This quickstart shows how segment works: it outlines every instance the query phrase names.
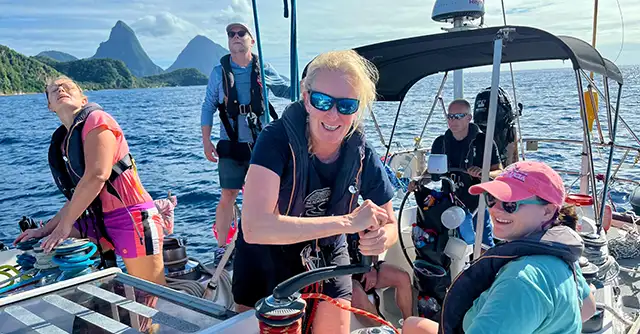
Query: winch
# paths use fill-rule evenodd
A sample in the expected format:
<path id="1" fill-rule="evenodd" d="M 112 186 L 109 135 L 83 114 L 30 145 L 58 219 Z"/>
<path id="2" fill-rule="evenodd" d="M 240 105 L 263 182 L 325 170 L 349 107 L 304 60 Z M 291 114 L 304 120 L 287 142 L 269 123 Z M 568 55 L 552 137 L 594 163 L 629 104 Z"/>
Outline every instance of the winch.
<path id="1" fill-rule="evenodd" d="M 198 269 L 200 264 L 196 261 L 191 260 L 188 256 L 186 246 L 186 239 L 182 239 L 170 237 L 166 237 L 163 242 L 163 258 L 165 269 L 165 276 L 169 278 L 173 278 L 185 280 L 192 280 L 196 281 L 201 278 L 202 274 Z"/>

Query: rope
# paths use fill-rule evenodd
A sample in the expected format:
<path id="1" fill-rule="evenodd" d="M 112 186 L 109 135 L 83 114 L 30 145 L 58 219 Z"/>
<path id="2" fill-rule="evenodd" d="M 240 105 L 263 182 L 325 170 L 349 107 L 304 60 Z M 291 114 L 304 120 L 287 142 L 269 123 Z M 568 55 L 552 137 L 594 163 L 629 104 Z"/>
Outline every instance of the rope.
<path id="1" fill-rule="evenodd" d="M 307 303 L 307 307 L 311 307 L 310 313 L 306 319 L 303 318 L 302 324 L 304 328 L 304 334 L 310 334 L 313 323 L 317 310 L 318 305 L 320 300 L 316 300 L 310 303 Z M 319 282 L 317 282 L 307 286 L 303 289 L 302 293 L 322 293 L 322 284 Z M 307 270 L 311 270 L 311 268 L 307 268 Z"/>
<path id="2" fill-rule="evenodd" d="M 620 271 L 620 267 L 614 257 L 610 255 L 608 243 L 601 238 L 595 240 L 583 238 L 585 247 L 583 253 L 589 262 L 598 267 L 597 280 L 601 282 L 605 285 L 612 282 L 617 278 Z"/>
<path id="3" fill-rule="evenodd" d="M 616 0 L 619 11 L 620 18 L 621 22 L 621 45 L 618 53 L 616 57 L 613 62 L 616 62 L 621 54 L 623 50 L 625 34 L 625 27 L 624 23 L 623 14 L 619 0 Z"/>
<path id="4" fill-rule="evenodd" d="M 36 259 L 32 251 L 26 251 L 16 257 L 16 263 L 20 266 L 22 270 L 29 270 L 33 268 L 36 261 Z"/>
<path id="5" fill-rule="evenodd" d="M 20 273 L 14 266 L 8 265 L 4 265 L 0 266 L 0 275 L 2 275 L 8 278 L 8 279 L 1 282 L 0 283 L 0 288 L 4 287 L 5 286 L 13 284 L 20 274 Z"/>
<path id="6" fill-rule="evenodd" d="M 608 311 L 617 318 L 621 321 L 627 326 L 632 326 L 633 322 L 626 318 L 624 315 L 620 313 L 609 305 L 602 303 L 596 303 L 596 307 L 599 307 L 604 309 Z"/>
<path id="7" fill-rule="evenodd" d="M 272 327 L 268 325 L 261 321 L 259 321 L 259 334 L 301 334 L 301 321 L 299 320 L 288 326 L 280 327 Z M 278 318 L 284 318 L 282 317 L 270 317 L 264 316 L 270 319 L 279 320 Z"/>
<path id="8" fill-rule="evenodd" d="M 634 258 L 640 255 L 640 232 L 635 228 L 627 231 L 626 235 L 617 237 L 608 241 L 608 246 L 611 251 L 612 255 L 617 259 L 627 259 Z"/>
<path id="9" fill-rule="evenodd" d="M 165 277 L 168 287 L 172 288 L 172 289 L 186 292 L 186 293 L 197 297 L 201 297 L 204 293 L 204 288 L 199 282 L 192 280 L 187 280 Z"/>
<path id="10" fill-rule="evenodd" d="M 97 245 L 91 242 L 85 244 L 77 247 L 63 248 L 59 246 L 55 249 L 55 253 L 51 259 L 51 262 L 57 265 L 62 272 L 62 274 L 58 277 L 56 281 L 62 281 L 71 278 L 83 275 L 89 271 L 90 267 L 94 265 L 96 261 L 90 258 L 97 252 Z"/>
<path id="11" fill-rule="evenodd" d="M 393 330 L 397 334 L 401 334 L 392 324 L 376 315 L 369 313 L 369 312 L 345 305 L 334 299 L 323 294 L 317 293 L 303 293 L 301 296 L 302 299 L 319 299 L 328 302 L 333 305 L 342 309 L 353 313 L 359 315 L 366 317 L 388 327 Z M 275 333 L 273 332 L 266 332 L 269 333 Z"/>
<path id="12" fill-rule="evenodd" d="M 35 268 L 41 270 L 45 270 L 52 269 L 58 267 L 58 265 L 54 263 L 53 264 L 53 259 L 54 253 L 45 253 L 40 247 L 36 247 L 34 250 L 35 257 L 36 261 L 34 265 Z"/>
<path id="13" fill-rule="evenodd" d="M 17 283 L 15 283 L 11 285 L 6 286 L 0 289 L 0 296 L 5 293 L 21 287 L 35 283 L 44 277 L 46 275 L 40 274 L 28 279 L 24 279 Z M 0 284 L 3 284 L 7 281 L 2 281 L 4 282 L 0 282 Z"/>
<path id="14" fill-rule="evenodd" d="M 228 309 L 232 309 L 235 307 L 235 303 L 232 297 L 231 290 L 232 292 L 232 279 L 230 273 L 225 270 L 221 272 L 210 300 L 215 303 L 217 302 L 221 295 L 220 290 L 224 290 L 228 298 L 226 298 L 226 303 L 224 306 Z M 180 279 L 168 277 L 165 278 L 167 282 L 167 286 L 175 290 L 183 291 L 191 295 L 201 298 L 205 295 L 206 287 L 197 281 Z M 189 260 L 196 262 L 200 269 L 213 277 L 216 273 L 204 265 L 197 259 L 189 257 Z M 224 263 L 220 263 L 218 265 L 224 265 Z M 179 260 L 179 262 L 184 260 Z"/>

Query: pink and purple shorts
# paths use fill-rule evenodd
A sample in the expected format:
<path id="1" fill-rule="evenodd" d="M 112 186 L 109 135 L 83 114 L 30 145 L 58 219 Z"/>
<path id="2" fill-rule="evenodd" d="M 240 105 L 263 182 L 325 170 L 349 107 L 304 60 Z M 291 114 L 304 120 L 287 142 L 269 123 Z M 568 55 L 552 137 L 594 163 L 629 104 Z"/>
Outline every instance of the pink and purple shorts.
<path id="1" fill-rule="evenodd" d="M 149 202 L 132 206 L 125 208 L 121 208 L 105 213 L 104 222 L 106 232 L 110 238 L 116 254 L 124 258 L 136 258 L 151 255 L 160 254 L 162 251 L 162 245 L 164 236 L 163 227 L 163 219 L 153 202 Z M 87 237 L 103 243 L 108 242 L 93 221 L 88 219 L 79 219 L 73 226 L 81 233 L 82 237 Z"/>

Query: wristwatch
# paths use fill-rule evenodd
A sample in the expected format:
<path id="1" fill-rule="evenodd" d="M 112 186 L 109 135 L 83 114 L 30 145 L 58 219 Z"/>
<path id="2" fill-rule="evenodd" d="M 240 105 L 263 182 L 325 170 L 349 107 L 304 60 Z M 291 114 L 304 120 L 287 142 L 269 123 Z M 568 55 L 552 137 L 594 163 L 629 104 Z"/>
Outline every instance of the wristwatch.
<path id="1" fill-rule="evenodd" d="M 375 261 L 377 262 L 374 262 L 373 267 L 376 271 L 379 271 L 379 261 Z"/>

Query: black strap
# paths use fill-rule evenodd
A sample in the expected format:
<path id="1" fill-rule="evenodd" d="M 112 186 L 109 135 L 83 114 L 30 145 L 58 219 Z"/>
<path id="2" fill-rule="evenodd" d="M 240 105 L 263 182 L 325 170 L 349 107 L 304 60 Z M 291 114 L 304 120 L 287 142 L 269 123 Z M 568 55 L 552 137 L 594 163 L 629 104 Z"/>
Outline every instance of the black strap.
<path id="1" fill-rule="evenodd" d="M 273 120 L 277 120 L 279 117 L 274 107 L 270 102 L 269 104 L 269 113 L 272 119 Z"/>
<path id="2" fill-rule="evenodd" d="M 127 153 L 123 158 L 116 162 L 112 168 L 112 171 L 110 176 L 108 182 L 106 182 L 107 191 L 119 200 L 122 201 L 121 197 L 115 188 L 114 189 L 113 183 L 117 178 L 127 170 L 133 167 L 133 159 L 131 154 Z"/>
<path id="3" fill-rule="evenodd" d="M 237 116 L 234 120 L 235 129 L 233 129 L 229 120 L 229 116 L 226 110 L 226 105 L 223 103 L 218 105 L 219 116 L 223 125 L 228 136 L 231 141 L 238 141 L 238 127 Z"/>
<path id="4" fill-rule="evenodd" d="M 386 319 L 381 311 L 380 307 L 381 303 L 381 299 L 374 287 L 374 289 L 372 290 L 372 294 L 374 298 L 374 304 L 376 308 L 379 317 L 380 317 L 385 320 L 387 320 Z"/>

